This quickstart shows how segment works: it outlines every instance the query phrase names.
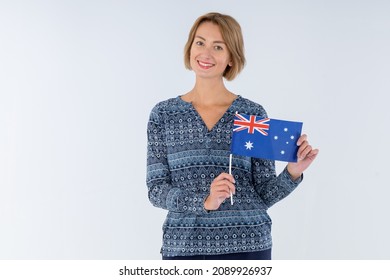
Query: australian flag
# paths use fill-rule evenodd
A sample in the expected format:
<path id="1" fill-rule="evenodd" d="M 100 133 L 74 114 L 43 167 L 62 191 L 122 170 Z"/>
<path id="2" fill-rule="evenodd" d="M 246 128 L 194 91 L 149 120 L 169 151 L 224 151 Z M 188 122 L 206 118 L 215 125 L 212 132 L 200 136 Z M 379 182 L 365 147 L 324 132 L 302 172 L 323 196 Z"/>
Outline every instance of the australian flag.
<path id="1" fill-rule="evenodd" d="M 303 123 L 266 118 L 262 118 L 257 116 L 251 115 L 239 114 L 235 114 L 233 132 L 231 147 L 231 153 L 233 154 L 251 157 L 291 162 L 297 162 L 297 152 L 298 150 L 297 141 L 301 134 Z"/>

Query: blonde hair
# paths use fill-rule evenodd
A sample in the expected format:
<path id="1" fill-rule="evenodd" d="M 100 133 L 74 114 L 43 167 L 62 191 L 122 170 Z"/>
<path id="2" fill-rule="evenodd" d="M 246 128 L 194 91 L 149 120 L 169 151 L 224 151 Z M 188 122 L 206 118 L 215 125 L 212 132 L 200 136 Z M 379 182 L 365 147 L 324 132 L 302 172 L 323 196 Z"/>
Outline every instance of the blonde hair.
<path id="1" fill-rule="evenodd" d="M 193 25 L 190 31 L 187 42 L 184 49 L 184 61 L 186 69 L 192 70 L 190 63 L 190 57 L 191 49 L 195 36 L 197 30 L 202 23 L 207 22 L 211 22 L 219 26 L 222 37 L 226 44 L 228 50 L 231 56 L 232 66 L 228 65 L 224 71 L 223 76 L 226 80 L 230 81 L 234 79 L 241 71 L 244 67 L 246 61 L 244 53 L 244 43 L 241 28 L 238 22 L 231 16 L 218 13 L 208 13 L 198 18 Z"/>

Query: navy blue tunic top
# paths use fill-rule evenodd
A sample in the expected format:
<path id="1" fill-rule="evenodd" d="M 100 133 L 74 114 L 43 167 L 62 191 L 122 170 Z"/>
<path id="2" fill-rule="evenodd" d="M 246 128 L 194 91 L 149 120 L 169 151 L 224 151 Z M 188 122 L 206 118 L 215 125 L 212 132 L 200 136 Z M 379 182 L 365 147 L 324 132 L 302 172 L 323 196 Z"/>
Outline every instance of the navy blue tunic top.
<path id="1" fill-rule="evenodd" d="M 165 257 L 199 255 L 224 254 L 266 250 L 272 247 L 271 230 L 271 220 L 267 212 L 268 208 L 291 193 L 303 179 L 293 181 L 286 168 L 276 177 L 274 161 L 233 155 L 232 174 L 235 179 L 236 192 L 233 206 L 228 199 L 216 211 L 205 211 L 203 202 L 209 194 L 211 182 L 222 172 L 228 173 L 230 149 L 234 116 L 235 112 L 268 117 L 262 106 L 242 97 L 238 96 L 213 128 L 209 130 L 191 103 L 185 102 L 179 96 L 159 103 L 152 109 L 148 124 L 147 183 L 149 199 L 153 205 L 169 211 L 163 226 L 163 242 L 161 252 Z"/>

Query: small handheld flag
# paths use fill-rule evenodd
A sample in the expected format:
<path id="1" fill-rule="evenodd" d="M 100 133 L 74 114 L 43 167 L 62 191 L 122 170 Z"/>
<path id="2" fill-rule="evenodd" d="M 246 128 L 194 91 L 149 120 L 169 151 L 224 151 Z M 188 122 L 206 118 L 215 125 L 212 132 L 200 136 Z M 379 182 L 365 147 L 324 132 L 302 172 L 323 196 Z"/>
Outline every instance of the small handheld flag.
<path id="1" fill-rule="evenodd" d="M 241 114 L 236 113 L 234 120 L 234 124 L 231 148 L 231 153 L 233 154 L 251 157 L 291 162 L 297 162 L 297 152 L 298 150 L 297 141 L 301 134 L 302 127 L 303 123 L 266 118 L 262 118 L 258 116 Z"/>

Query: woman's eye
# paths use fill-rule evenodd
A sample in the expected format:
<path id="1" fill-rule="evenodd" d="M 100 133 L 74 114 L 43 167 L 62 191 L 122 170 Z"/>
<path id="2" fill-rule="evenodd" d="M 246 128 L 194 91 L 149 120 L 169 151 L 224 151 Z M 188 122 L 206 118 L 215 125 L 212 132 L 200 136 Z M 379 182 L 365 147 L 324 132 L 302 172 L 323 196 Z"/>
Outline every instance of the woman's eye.
<path id="1" fill-rule="evenodd" d="M 215 50 L 218 50 L 219 51 L 224 49 L 220 46 L 215 46 Z"/>
<path id="2" fill-rule="evenodd" d="M 201 41 L 197 41 L 195 44 L 199 46 L 203 46 L 205 44 Z"/>

